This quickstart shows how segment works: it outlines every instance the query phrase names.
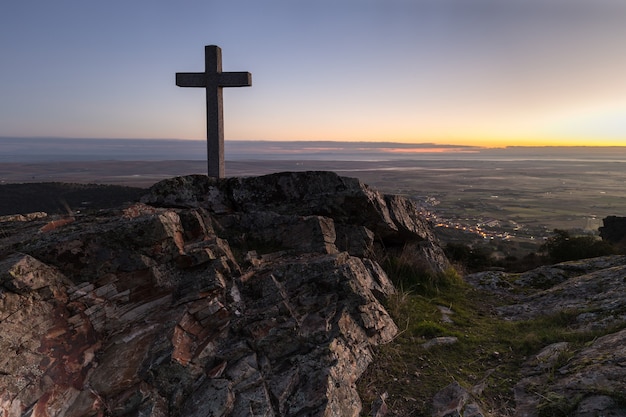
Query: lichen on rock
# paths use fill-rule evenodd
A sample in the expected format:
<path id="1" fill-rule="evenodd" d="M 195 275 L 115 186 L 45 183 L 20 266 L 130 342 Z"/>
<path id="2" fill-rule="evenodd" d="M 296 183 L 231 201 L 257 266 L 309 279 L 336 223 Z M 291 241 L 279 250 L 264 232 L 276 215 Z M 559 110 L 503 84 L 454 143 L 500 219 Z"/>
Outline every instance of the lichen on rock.
<path id="1" fill-rule="evenodd" d="M 47 232 L 39 231 L 46 220 L 35 218 L 21 225 L 4 240 L 0 268 L 0 345 L 5 353 L 0 361 L 0 414 L 7 416 L 92 416 L 115 415 L 170 416 L 235 416 L 262 415 L 357 416 L 362 408 L 354 384 L 372 360 L 372 347 L 392 340 L 398 330 L 380 302 L 395 289 L 377 262 L 369 257 L 376 242 L 420 241 L 429 251 L 421 253 L 435 269 L 446 267 L 446 261 L 427 223 L 412 212 L 411 202 L 385 197 L 354 180 L 327 173 L 286 173 L 263 177 L 216 180 L 201 176 L 179 177 L 155 185 L 139 204 L 82 215 Z"/>

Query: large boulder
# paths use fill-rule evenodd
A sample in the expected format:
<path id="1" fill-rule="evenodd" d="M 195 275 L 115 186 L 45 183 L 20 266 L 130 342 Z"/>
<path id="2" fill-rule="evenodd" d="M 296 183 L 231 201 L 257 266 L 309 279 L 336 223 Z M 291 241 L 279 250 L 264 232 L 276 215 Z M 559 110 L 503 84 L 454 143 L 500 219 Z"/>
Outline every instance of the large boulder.
<path id="1" fill-rule="evenodd" d="M 319 216 L 332 219 L 336 233 L 335 244 L 342 250 L 363 245 L 362 241 L 354 242 L 355 236 L 364 237 L 370 232 L 385 249 L 416 243 L 414 256 L 436 271 L 443 271 L 449 267 L 449 263 L 434 234 L 431 227 L 411 200 L 398 196 L 384 195 L 361 183 L 358 179 L 343 177 L 331 172 L 287 172 L 256 177 L 219 179 L 198 175 L 173 178 L 154 185 L 142 199 L 144 203 L 160 207 L 187 207 L 204 208 L 219 216 L 225 216 L 232 213 L 245 213 L 266 212 L 288 216 Z M 242 233 L 255 229 L 256 225 L 249 223 Z"/>
<path id="2" fill-rule="evenodd" d="M 257 415 L 358 416 L 362 407 L 354 384 L 372 360 L 372 346 L 391 341 L 398 329 L 380 302 L 395 289 L 379 265 L 365 255 L 380 233 L 393 240 L 406 236 L 436 248 L 426 224 L 419 221 L 407 202 L 388 204 L 386 199 L 354 181 L 322 173 L 306 173 L 301 176 L 288 174 L 259 179 L 229 179 L 222 182 L 200 177 L 177 178 L 155 186 L 143 202 L 128 207 L 54 219 L 39 216 L 27 221 L 7 221 L 1 225 L 8 232 L 0 236 L 0 346 L 4 353 L 0 363 L 0 416 L 36 416 L 242 416 Z M 360 242 L 339 243 L 340 236 Z M 271 188 L 276 201 L 266 194 Z"/>

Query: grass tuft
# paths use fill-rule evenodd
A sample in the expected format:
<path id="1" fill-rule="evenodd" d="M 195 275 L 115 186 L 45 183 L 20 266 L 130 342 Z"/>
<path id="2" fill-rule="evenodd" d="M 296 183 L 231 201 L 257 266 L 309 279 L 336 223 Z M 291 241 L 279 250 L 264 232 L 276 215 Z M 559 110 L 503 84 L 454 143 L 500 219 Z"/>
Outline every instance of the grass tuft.
<path id="1" fill-rule="evenodd" d="M 434 272 L 419 254 L 414 245 L 405 245 L 400 252 L 396 256 L 389 255 L 383 260 L 382 265 L 392 281 L 399 287 L 417 294 L 425 296 L 434 296 L 442 292 L 464 284 L 462 278 L 454 268 L 449 268 L 443 272 Z"/>
<path id="2" fill-rule="evenodd" d="M 496 308 L 507 302 L 492 293 L 478 290 L 466 284 L 454 269 L 435 274 L 412 256 L 410 248 L 406 248 L 395 257 L 388 257 L 381 263 L 399 291 L 387 300 L 386 307 L 402 331 L 391 343 L 376 348 L 375 366 L 371 366 L 359 380 L 358 387 L 364 404 L 368 404 L 384 392 L 389 392 L 388 404 L 396 415 L 424 416 L 431 415 L 431 402 L 434 395 L 455 380 L 467 389 L 478 386 L 483 387 L 476 399 L 490 415 L 513 415 L 514 403 L 513 388 L 521 378 L 520 369 L 527 360 L 552 343 L 569 341 L 570 347 L 558 357 L 553 367 L 544 371 L 553 374 L 587 344 L 603 334 L 612 333 L 619 328 L 591 331 L 575 330 L 576 318 L 582 311 L 564 311 L 524 321 L 506 321 L 495 314 Z M 568 405 L 553 395 L 542 404 L 541 415 L 567 415 Z M 437 336 L 456 336 L 458 343 L 425 350 L 423 343 Z M 450 308 L 451 312 L 445 321 L 440 307 Z M 548 397 L 550 392 L 539 392 Z"/>
<path id="3" fill-rule="evenodd" d="M 444 336 L 448 334 L 448 332 L 446 328 L 440 324 L 429 320 L 424 320 L 419 323 L 413 328 L 413 335 L 422 337 L 427 338 L 431 338 L 435 337 Z"/>

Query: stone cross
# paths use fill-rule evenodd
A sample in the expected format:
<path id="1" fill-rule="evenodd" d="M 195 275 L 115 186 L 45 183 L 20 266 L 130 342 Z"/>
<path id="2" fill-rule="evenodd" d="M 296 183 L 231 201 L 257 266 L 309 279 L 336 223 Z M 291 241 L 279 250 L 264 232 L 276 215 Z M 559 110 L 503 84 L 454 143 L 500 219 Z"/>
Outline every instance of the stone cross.
<path id="1" fill-rule="evenodd" d="M 205 73 L 176 73 L 176 85 L 180 87 L 201 87 L 206 89 L 207 133 L 207 143 L 208 175 L 212 177 L 224 178 L 225 174 L 224 163 L 224 140 L 223 117 L 223 96 L 222 91 L 223 87 L 234 87 L 251 86 L 251 74 L 247 72 L 222 72 L 221 48 L 214 45 L 205 46 Z"/>

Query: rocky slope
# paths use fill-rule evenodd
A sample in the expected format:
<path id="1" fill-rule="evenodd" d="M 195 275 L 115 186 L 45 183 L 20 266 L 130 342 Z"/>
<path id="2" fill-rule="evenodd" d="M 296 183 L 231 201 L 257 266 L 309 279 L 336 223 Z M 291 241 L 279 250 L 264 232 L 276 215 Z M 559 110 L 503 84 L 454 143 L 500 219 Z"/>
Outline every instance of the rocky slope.
<path id="1" fill-rule="evenodd" d="M 371 347 L 391 340 L 398 330 L 379 301 L 395 289 L 371 255 L 413 242 L 416 256 L 437 271 L 449 266 L 428 225 L 417 216 L 412 203 L 399 197 L 383 196 L 354 180 L 322 171 L 220 180 L 199 176 L 175 178 L 155 185 L 139 203 L 123 208 L 55 218 L 41 215 L 4 218 L 0 225 L 0 365 L 0 416 L 11 416 L 357 416 L 362 408 L 354 383 L 372 360 Z"/>
<path id="2" fill-rule="evenodd" d="M 137 202 L 122 207 L 60 216 L 37 213 L 0 217 L 0 403 L 0 417 L 85 416 L 357 416 L 364 408 L 376 416 L 428 415 L 401 404 L 390 388 L 382 385 L 376 402 L 363 408 L 354 384 L 373 360 L 375 346 L 403 338 L 381 302 L 396 290 L 375 259 L 410 250 L 421 266 L 443 272 L 450 267 L 431 230 L 410 201 L 396 196 L 384 196 L 353 179 L 326 172 L 304 172 L 219 180 L 196 176 L 174 178 L 155 185 Z M 468 387 L 463 379 L 438 387 L 428 414 L 441 417 L 458 416 L 579 416 L 626 416 L 626 256 L 615 256 L 559 264 L 519 274 L 485 272 L 464 277 L 473 290 L 472 299 L 481 302 L 481 320 L 493 320 L 493 326 L 548 317 L 559 319 L 568 338 L 555 338 L 527 356 L 515 372 L 507 411 L 492 412 L 482 393 L 486 385 L 496 383 L 506 355 L 484 352 L 495 365 Z M 463 337 L 437 337 L 411 350 L 418 355 L 402 359 L 416 367 L 440 364 L 436 372 L 452 375 L 446 360 L 447 351 L 466 342 Z M 455 304 L 437 305 L 441 325 L 467 331 L 468 318 L 458 320 Z M 485 358 L 464 357 L 468 364 Z M 390 374 L 385 380 L 405 384 Z M 409 388 L 418 392 L 424 387 L 418 384 Z"/>
<path id="3" fill-rule="evenodd" d="M 553 317 L 563 322 L 570 339 L 576 340 L 576 334 L 591 341 L 583 343 L 560 341 L 552 343 L 530 356 L 520 369 L 519 380 L 514 388 L 515 408 L 514 417 L 562 416 L 583 417 L 605 416 L 622 417 L 626 415 L 626 256 L 611 256 L 568 262 L 540 268 L 521 274 L 509 274 L 498 272 L 483 272 L 466 277 L 467 281 L 478 288 L 498 293 L 509 301 L 496 309 L 500 318 L 511 321 L 531 320 L 540 317 Z"/>

